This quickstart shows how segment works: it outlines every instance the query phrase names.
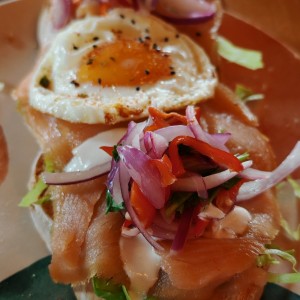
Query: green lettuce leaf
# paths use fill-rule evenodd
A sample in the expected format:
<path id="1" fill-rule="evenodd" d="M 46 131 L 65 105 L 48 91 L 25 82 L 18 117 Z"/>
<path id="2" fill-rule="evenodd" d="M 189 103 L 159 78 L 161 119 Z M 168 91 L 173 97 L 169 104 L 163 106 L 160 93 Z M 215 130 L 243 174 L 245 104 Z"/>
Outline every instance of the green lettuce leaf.
<path id="1" fill-rule="evenodd" d="M 286 234 L 291 240 L 298 241 L 300 240 L 300 223 L 298 226 L 296 230 L 293 230 L 288 223 L 284 218 L 281 218 L 281 222 L 280 220 L 281 225 L 284 230 Z"/>
<path id="2" fill-rule="evenodd" d="M 255 93 L 250 89 L 240 84 L 237 84 L 235 88 L 235 93 L 243 102 L 247 102 L 251 101 L 260 100 L 264 99 L 264 95 L 259 93 Z"/>
<path id="3" fill-rule="evenodd" d="M 262 52 L 254 50 L 251 50 L 243 48 L 236 46 L 228 40 L 221 36 L 218 36 L 217 41 L 218 52 L 220 56 L 231 62 L 232 62 L 249 69 L 254 70 L 260 69 L 264 67 L 263 59 L 262 56 Z"/>

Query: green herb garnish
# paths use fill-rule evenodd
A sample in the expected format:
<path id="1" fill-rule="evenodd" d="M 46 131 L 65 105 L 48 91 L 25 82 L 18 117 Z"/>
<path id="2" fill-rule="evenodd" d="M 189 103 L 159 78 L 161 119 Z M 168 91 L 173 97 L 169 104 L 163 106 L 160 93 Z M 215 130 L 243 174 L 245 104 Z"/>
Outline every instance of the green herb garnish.
<path id="1" fill-rule="evenodd" d="M 117 163 L 120 159 L 119 154 L 118 155 L 117 147 L 120 145 L 114 145 L 112 153 L 113 158 Z"/>
<path id="2" fill-rule="evenodd" d="M 117 204 L 113 198 L 109 190 L 107 190 L 106 195 L 106 210 L 105 212 L 106 214 L 110 212 L 117 212 L 122 210 L 125 209 L 124 202 L 120 203 L 122 204 Z"/>
<path id="3" fill-rule="evenodd" d="M 218 50 L 219 55 L 231 62 L 232 62 L 249 69 L 254 70 L 260 69 L 264 67 L 263 61 L 262 58 L 262 52 L 254 50 L 251 50 L 243 48 L 236 46 L 228 40 L 223 37 L 219 36 L 218 36 L 217 40 L 217 44 Z"/>
<path id="4" fill-rule="evenodd" d="M 103 298 L 101 299 L 110 300 L 130 300 L 130 298 L 128 294 L 125 286 L 123 286 L 115 284 L 110 280 L 101 279 L 97 277 L 93 277 L 92 280 L 92 284 L 94 292 L 97 296 Z"/>

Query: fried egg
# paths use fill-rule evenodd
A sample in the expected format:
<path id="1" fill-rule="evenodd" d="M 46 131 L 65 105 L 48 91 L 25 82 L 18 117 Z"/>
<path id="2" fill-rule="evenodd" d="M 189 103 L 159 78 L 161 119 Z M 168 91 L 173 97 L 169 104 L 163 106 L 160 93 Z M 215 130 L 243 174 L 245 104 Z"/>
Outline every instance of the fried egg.
<path id="1" fill-rule="evenodd" d="M 203 49 L 185 35 L 179 34 L 175 28 L 145 11 L 137 13 L 131 9 L 118 8 L 110 11 L 105 16 L 96 16 L 74 21 L 54 38 L 51 46 L 41 60 L 35 71 L 31 82 L 29 100 L 31 106 L 40 111 L 68 121 L 92 124 L 97 123 L 113 124 L 124 120 L 141 118 L 147 116 L 149 106 L 153 106 L 166 111 L 179 109 L 191 104 L 195 104 L 204 99 L 212 97 L 217 83 L 214 66 L 210 62 Z"/>

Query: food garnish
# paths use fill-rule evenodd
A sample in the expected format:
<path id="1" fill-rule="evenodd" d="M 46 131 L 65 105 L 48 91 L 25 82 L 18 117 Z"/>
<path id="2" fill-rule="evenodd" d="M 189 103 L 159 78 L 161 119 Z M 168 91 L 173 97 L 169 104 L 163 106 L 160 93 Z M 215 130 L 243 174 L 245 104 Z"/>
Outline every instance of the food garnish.
<path id="1" fill-rule="evenodd" d="M 221 36 L 218 36 L 217 41 L 218 48 L 218 52 L 222 57 L 231 62 L 232 62 L 249 69 L 254 70 L 260 69 L 264 67 L 262 52 L 259 51 L 242 48 L 235 45 L 227 39 Z"/>
<path id="2" fill-rule="evenodd" d="M 295 154 L 299 152 L 300 142 L 281 164 L 272 172 L 261 171 L 251 168 L 252 163 L 247 154 L 231 154 L 225 145 L 230 137 L 230 133 L 210 134 L 202 128 L 196 116 L 200 112 L 192 106 L 187 106 L 185 117 L 176 113 L 163 113 L 154 108 L 149 109 L 150 119 L 139 123 L 130 122 L 126 133 L 114 148 L 103 147 L 103 150 L 112 156 L 110 169 L 101 165 L 87 171 L 67 173 L 44 173 L 42 176 L 47 184 L 65 184 L 76 183 L 97 177 L 108 173 L 106 198 L 107 204 L 107 211 L 122 211 L 126 216 L 123 228 L 123 234 L 128 235 L 128 229 L 136 228 L 135 235 L 140 232 L 153 247 L 158 250 L 163 250 L 156 239 L 163 239 L 167 236 L 173 243 L 171 250 L 175 252 L 182 250 L 187 239 L 196 238 L 203 235 L 207 226 L 211 223 L 213 219 L 225 220 L 238 205 L 240 201 L 248 200 L 274 186 L 300 166 L 300 158 Z M 242 226 L 243 221 L 241 216 L 247 217 L 249 213 L 245 210 L 241 214 L 235 227 Z M 193 169 L 187 162 L 187 158 L 195 162 Z M 94 175 L 88 177 L 89 172 Z"/>

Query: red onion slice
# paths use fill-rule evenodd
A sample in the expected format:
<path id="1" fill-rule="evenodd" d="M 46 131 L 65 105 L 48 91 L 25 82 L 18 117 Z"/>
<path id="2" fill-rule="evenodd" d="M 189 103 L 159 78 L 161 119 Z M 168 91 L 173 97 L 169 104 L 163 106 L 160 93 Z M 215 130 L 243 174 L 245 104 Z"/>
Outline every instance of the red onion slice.
<path id="1" fill-rule="evenodd" d="M 281 164 L 273 171 L 270 174 L 269 178 L 260 179 L 253 181 L 244 183 L 239 190 L 239 193 L 236 200 L 240 201 L 247 200 L 252 198 L 273 187 L 298 168 L 300 167 L 300 141 L 298 141 L 294 148 Z"/>
<path id="2" fill-rule="evenodd" d="M 88 181 L 96 178 L 108 173 L 111 168 L 111 162 L 108 162 L 101 165 L 96 166 L 88 170 L 84 171 L 67 172 L 57 173 L 52 173 L 46 172 L 42 173 L 42 178 L 45 183 L 49 185 L 65 185 L 78 183 Z"/>
<path id="3" fill-rule="evenodd" d="M 197 191 L 199 195 L 199 191 L 202 192 L 202 189 L 208 190 L 209 189 L 216 187 L 220 185 L 239 174 L 239 173 L 231 171 L 227 169 L 227 170 L 218 173 L 203 177 L 199 175 L 193 175 L 188 177 L 182 178 L 178 178 L 176 182 L 172 184 L 171 189 L 174 191 L 182 191 L 193 192 Z M 248 168 L 252 165 L 252 161 L 247 161 L 242 163 L 244 170 Z"/>
<path id="4" fill-rule="evenodd" d="M 150 157 L 141 151 L 137 149 L 130 146 L 119 146 L 117 149 L 121 160 L 126 167 L 130 175 L 133 179 L 138 185 L 143 193 L 155 208 L 159 209 L 163 207 L 165 203 L 165 194 L 166 190 L 162 187 L 160 174 L 158 170 L 154 165 L 150 163 Z"/>
<path id="5" fill-rule="evenodd" d="M 144 144 L 148 154 L 151 158 L 160 159 L 168 148 L 168 141 L 162 136 L 154 132 L 151 132 L 149 131 L 144 134 Z"/>
<path id="6" fill-rule="evenodd" d="M 64 27 L 69 21 L 71 17 L 72 11 L 72 0 L 52 0 L 51 7 L 51 15 L 53 27 L 58 30 Z"/>
<path id="7" fill-rule="evenodd" d="M 228 140 L 230 138 L 230 134 L 229 133 L 225 134 L 216 134 L 212 135 L 205 131 L 204 131 L 196 118 L 196 115 L 195 110 L 193 106 L 188 106 L 186 110 L 186 115 L 188 122 L 188 126 L 196 139 L 201 140 L 211 145 L 212 146 L 222 150 L 228 152 L 228 148 L 224 145 Z"/>
<path id="8" fill-rule="evenodd" d="M 164 137 L 167 142 L 171 142 L 172 140 L 178 136 L 187 136 L 194 137 L 194 136 L 192 132 L 187 126 L 183 125 L 173 125 L 175 126 L 170 126 L 159 129 L 154 131 L 154 133 L 155 133 L 163 137 Z"/>
<path id="9" fill-rule="evenodd" d="M 120 165 L 120 178 L 122 197 L 124 200 L 127 211 L 130 216 L 131 220 L 139 230 L 141 233 L 145 238 L 155 249 L 159 251 L 163 251 L 165 249 L 155 241 L 147 231 L 142 224 L 138 218 L 130 202 L 129 191 L 129 187 L 130 177 L 129 173 L 125 165 L 121 160 Z"/>
<path id="10" fill-rule="evenodd" d="M 194 207 L 190 207 L 185 209 L 180 219 L 179 225 L 172 244 L 171 249 L 171 253 L 175 253 L 181 250 L 183 247 L 186 241 L 188 235 L 191 222 L 194 212 Z"/>
<path id="11" fill-rule="evenodd" d="M 201 0 L 187 0 L 183 1 L 165 0 L 160 0 L 156 8 L 156 14 L 163 18 L 167 21 L 178 24 L 192 24 L 204 22 L 210 19 L 215 15 L 216 11 L 216 7 L 213 3 L 209 3 L 205 1 Z"/>
<path id="12" fill-rule="evenodd" d="M 272 172 L 257 170 L 258 169 L 248 168 L 240 173 L 239 176 L 246 179 L 253 180 L 260 179 L 264 179 L 270 177 L 271 173 Z"/>

